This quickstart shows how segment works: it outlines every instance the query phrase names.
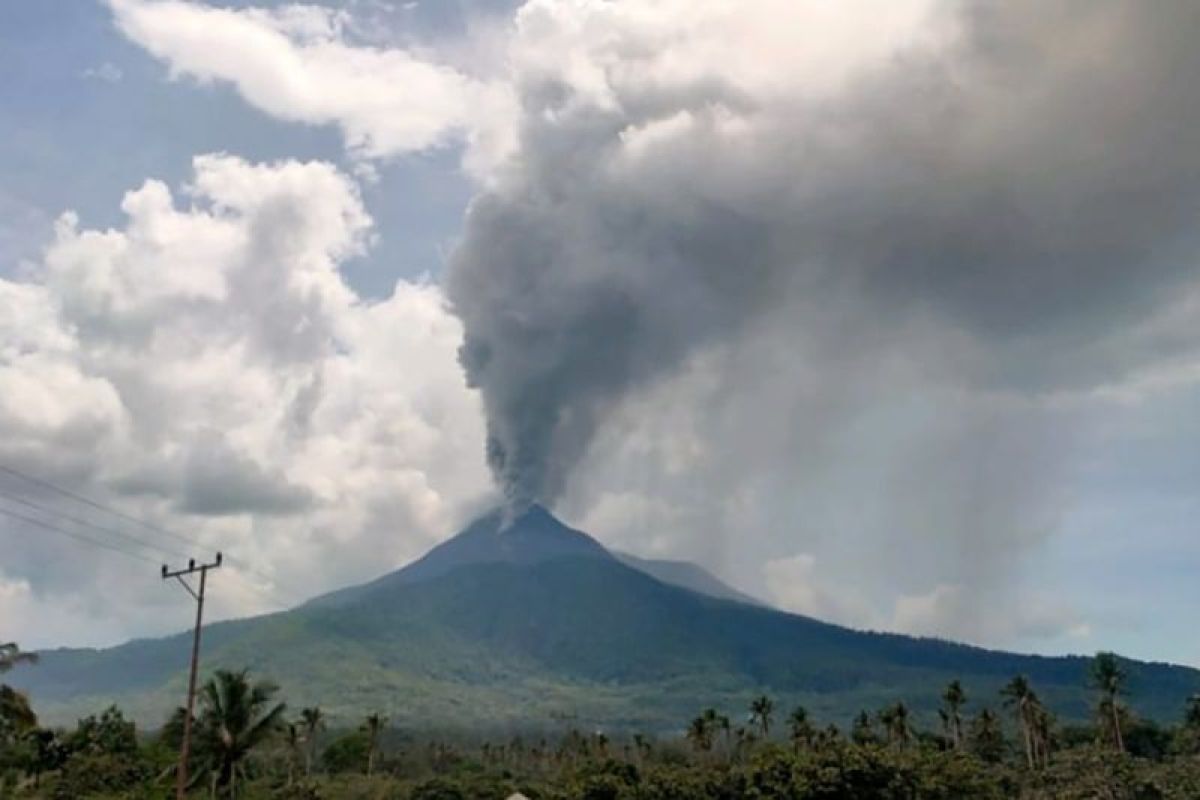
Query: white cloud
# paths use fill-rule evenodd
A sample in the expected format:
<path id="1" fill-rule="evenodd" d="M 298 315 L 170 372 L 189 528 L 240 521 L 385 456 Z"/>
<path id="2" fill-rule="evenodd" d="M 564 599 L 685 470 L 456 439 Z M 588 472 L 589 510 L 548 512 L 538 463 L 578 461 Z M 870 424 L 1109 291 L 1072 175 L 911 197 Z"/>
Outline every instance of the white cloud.
<path id="1" fill-rule="evenodd" d="M 335 124 L 342 129 L 348 149 L 361 158 L 380 158 L 437 147 L 458 139 L 467 139 L 473 147 L 467 163 L 489 163 L 505 151 L 511 98 L 504 86 L 488 84 L 406 50 L 355 46 L 346 41 L 345 13 L 314 6 L 286 6 L 275 10 L 218 8 L 181 0 L 109 0 L 117 25 L 125 35 L 168 64 L 172 75 L 232 83 L 247 102 L 279 119 L 314 124 Z"/>
<path id="2" fill-rule="evenodd" d="M 255 165 L 227 155 L 198 156 L 184 204 L 163 183 L 149 181 L 123 198 L 126 221 L 119 229 L 93 230 L 65 213 L 37 272 L 26 281 L 0 280 L 0 461 L 74 486 L 237 556 L 214 599 L 217 614 L 250 612 L 372 575 L 412 557 L 454 528 L 489 489 L 481 458 L 482 431 L 477 398 L 465 387 L 454 357 L 462 332 L 435 285 L 400 281 L 387 300 L 367 303 L 342 282 L 338 266 L 369 245 L 371 223 L 353 182 L 328 164 L 287 161 Z M 174 628 L 181 622 L 173 606 L 158 608 L 162 587 L 125 577 L 118 593 L 101 589 L 115 575 L 138 575 L 143 568 L 106 551 L 80 553 L 77 543 L 0 517 L 0 535 L 31 537 L 5 552 L 9 599 L 42 621 L 70 612 L 64 597 L 87 596 L 91 615 L 107 614 L 125 623 L 98 627 L 83 622 L 64 640 L 79 641 Z M 22 624 L 17 630 L 43 645 L 50 637 Z M 155 610 L 132 615 L 127 604 Z M 19 486 L 9 477 L 0 488 L 10 491 Z"/>

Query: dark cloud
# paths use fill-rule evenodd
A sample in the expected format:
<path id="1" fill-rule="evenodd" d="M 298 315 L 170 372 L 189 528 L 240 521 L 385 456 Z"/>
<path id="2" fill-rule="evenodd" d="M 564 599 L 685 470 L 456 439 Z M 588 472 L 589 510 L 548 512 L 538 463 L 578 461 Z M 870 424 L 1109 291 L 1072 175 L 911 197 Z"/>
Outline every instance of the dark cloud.
<path id="1" fill-rule="evenodd" d="M 184 467 L 179 510 L 185 513 L 218 516 L 235 514 L 286 515 L 298 513 L 311 507 L 315 498 L 307 488 L 292 483 L 277 469 L 268 470 L 248 457 L 233 450 L 216 439 L 212 443 L 194 446 Z"/>

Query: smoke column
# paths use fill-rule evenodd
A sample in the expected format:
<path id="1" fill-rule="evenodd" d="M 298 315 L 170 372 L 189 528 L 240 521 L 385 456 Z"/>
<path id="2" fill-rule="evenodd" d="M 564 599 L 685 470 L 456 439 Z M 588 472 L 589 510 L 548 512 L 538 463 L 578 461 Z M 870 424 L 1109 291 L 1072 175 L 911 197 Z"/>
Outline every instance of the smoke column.
<path id="1" fill-rule="evenodd" d="M 487 459 L 510 503 L 554 502 L 614 406 L 708 347 L 737 338 L 751 321 L 771 317 L 798 341 L 829 340 L 829 368 L 836 368 L 839 347 L 869 347 L 870 336 L 842 345 L 827 315 L 807 313 L 832 297 L 846 306 L 838 326 L 886 332 L 917 316 L 976 355 L 949 367 L 962 384 L 1029 394 L 1091 385 L 1126 368 L 1127 347 L 1106 347 L 1108 332 L 1146 317 L 1195 271 L 1185 252 L 1199 207 L 1200 51 L 1190 37 L 1200 26 L 1200 4 L 904 3 L 873 32 L 843 26 L 833 11 L 790 1 L 749 4 L 687 3 L 688 26 L 679 29 L 676 5 L 531 3 L 519 14 L 511 61 L 521 109 L 517 152 L 470 208 L 464 236 L 450 263 L 446 291 L 466 330 L 460 356 L 468 381 L 482 393 L 488 424 Z"/>

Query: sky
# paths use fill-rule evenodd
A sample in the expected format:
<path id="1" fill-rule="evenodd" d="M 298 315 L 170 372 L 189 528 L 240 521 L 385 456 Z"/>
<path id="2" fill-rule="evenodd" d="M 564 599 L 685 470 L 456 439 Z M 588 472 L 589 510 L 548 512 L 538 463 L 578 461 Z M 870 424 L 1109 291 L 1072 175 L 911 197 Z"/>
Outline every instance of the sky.
<path id="1" fill-rule="evenodd" d="M 1191 44 L 1200 9 L 1188 2 L 820 2 L 816 0 L 576 0 L 283 3 L 167 0 L 82 0 L 69 4 L 5 3 L 0 14 L 0 391 L 0 462 L 147 522 L 143 527 L 0 471 L 0 638 L 32 647 L 103 645 L 186 627 L 190 597 L 159 580 L 157 564 L 222 549 L 231 559 L 212 586 L 215 618 L 272 611 L 403 565 L 495 503 L 541 502 L 608 545 L 645 556 L 689 559 L 776 606 L 843 624 L 1043 653 L 1115 651 L 1200 666 L 1192 622 L 1200 596 L 1200 279 L 1195 228 L 1200 206 L 1200 56 Z M 119 553 L 38 525 L 118 544 Z"/>

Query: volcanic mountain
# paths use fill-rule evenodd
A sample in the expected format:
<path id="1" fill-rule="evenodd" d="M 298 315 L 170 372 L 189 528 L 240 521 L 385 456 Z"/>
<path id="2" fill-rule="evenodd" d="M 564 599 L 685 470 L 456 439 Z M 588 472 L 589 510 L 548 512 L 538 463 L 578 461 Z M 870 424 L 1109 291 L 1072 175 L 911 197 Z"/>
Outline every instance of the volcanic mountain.
<path id="1" fill-rule="evenodd" d="M 348 723 L 376 710 L 402 725 L 540 727 L 579 725 L 677 731 L 699 710 L 710 706 L 740 715 L 752 695 L 767 692 L 783 707 L 802 702 L 820 719 L 844 722 L 855 713 L 902 699 L 929 721 L 948 680 L 961 678 L 976 707 L 998 704 L 998 688 L 1015 674 L 1026 674 L 1050 707 L 1068 719 L 1088 714 L 1087 658 L 1017 655 L 930 639 L 857 631 L 764 607 L 690 565 L 641 561 L 615 555 L 536 505 L 508 524 L 498 511 L 484 516 L 422 558 L 372 582 L 327 594 L 288 612 L 212 625 L 205 630 L 203 669 L 243 668 L 277 681 L 292 707 L 319 704 L 335 719 Z M 184 634 L 101 650 L 65 649 L 45 652 L 40 665 L 5 676 L 31 693 L 36 708 L 50 720 L 64 720 L 115 702 L 148 725 L 160 722 L 182 697 L 190 637 Z M 1200 672 L 1182 667 L 1129 661 L 1131 703 L 1140 714 L 1173 719 L 1189 695 L 1200 690 Z"/>

